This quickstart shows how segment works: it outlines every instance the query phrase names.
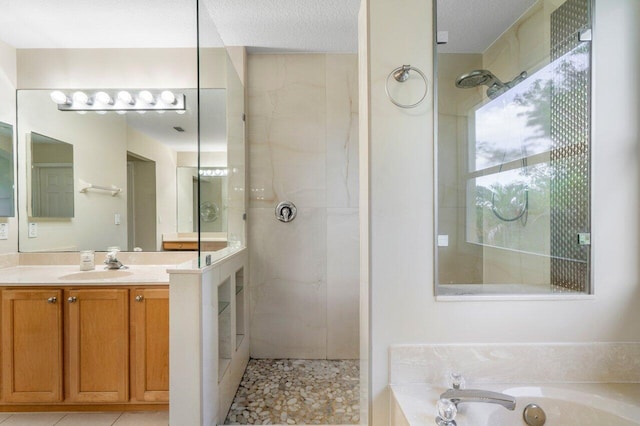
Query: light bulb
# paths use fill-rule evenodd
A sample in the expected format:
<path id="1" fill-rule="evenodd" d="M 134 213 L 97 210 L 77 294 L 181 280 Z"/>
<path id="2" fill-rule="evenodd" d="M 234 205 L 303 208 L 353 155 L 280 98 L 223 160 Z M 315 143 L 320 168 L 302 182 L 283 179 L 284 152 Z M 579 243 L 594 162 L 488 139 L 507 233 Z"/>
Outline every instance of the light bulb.
<path id="1" fill-rule="evenodd" d="M 53 102 L 59 105 L 67 105 L 71 104 L 71 100 L 64 93 L 60 91 L 53 91 L 50 95 L 51 98 Z"/>
<path id="2" fill-rule="evenodd" d="M 151 92 L 144 90 L 146 91 L 141 91 L 139 94 L 140 99 L 141 99 L 145 102 L 150 105 L 155 105 L 156 101 L 155 97 L 151 94 Z"/>
<path id="3" fill-rule="evenodd" d="M 96 113 L 102 115 L 106 114 L 107 111 L 102 110 L 98 110 L 97 112 L 96 110 Z"/>
<path id="4" fill-rule="evenodd" d="M 182 115 L 186 113 L 186 110 L 177 110 L 176 113 Z"/>
<path id="5" fill-rule="evenodd" d="M 126 111 L 124 110 L 117 110 L 116 113 L 120 115 L 122 115 L 126 114 Z"/>
<path id="6" fill-rule="evenodd" d="M 88 111 L 79 110 L 81 111 L 76 111 L 77 113 L 81 115 L 85 115 L 87 112 Z"/>
<path id="7" fill-rule="evenodd" d="M 114 102 L 110 95 L 105 92 L 101 91 L 95 94 L 95 99 L 99 102 L 105 105 L 113 105 Z"/>
<path id="8" fill-rule="evenodd" d="M 166 90 L 161 93 L 160 97 L 164 103 L 169 105 L 173 105 L 177 104 L 177 100 L 176 97 L 173 92 Z"/>
<path id="9" fill-rule="evenodd" d="M 143 115 L 141 114 L 146 114 L 146 111 L 144 110 L 138 110 L 136 111 L 137 113 Z"/>
<path id="10" fill-rule="evenodd" d="M 157 110 L 157 113 L 159 114 L 163 114 L 167 111 L 163 110 Z"/>
<path id="11" fill-rule="evenodd" d="M 117 97 L 120 101 L 126 104 L 133 105 L 135 104 L 135 100 L 131 94 L 127 91 L 122 91 L 118 92 Z"/>
<path id="12" fill-rule="evenodd" d="M 90 105 L 94 102 L 93 101 L 87 94 L 81 91 L 78 91 L 74 93 L 72 97 L 74 102 L 86 105 Z"/>

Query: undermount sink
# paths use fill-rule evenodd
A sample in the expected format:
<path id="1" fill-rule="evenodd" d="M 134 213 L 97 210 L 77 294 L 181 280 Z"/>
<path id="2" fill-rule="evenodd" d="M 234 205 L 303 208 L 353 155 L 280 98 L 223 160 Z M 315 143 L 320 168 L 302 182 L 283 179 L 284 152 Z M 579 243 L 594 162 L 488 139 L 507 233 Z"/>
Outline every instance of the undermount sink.
<path id="1" fill-rule="evenodd" d="M 80 272 L 62 276 L 58 279 L 63 280 L 95 280 L 116 279 L 121 278 L 132 275 L 133 272 L 121 270 L 99 270 L 93 271 Z"/>

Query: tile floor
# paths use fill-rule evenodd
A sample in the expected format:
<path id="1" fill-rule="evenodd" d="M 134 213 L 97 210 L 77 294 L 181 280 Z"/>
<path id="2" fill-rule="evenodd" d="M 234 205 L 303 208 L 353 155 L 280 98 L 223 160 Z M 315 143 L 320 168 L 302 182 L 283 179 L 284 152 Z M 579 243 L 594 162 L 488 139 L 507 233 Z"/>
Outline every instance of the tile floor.
<path id="1" fill-rule="evenodd" d="M 296 425 L 346 425 L 359 423 L 359 360 L 261 360 L 251 359 L 224 424 L 246 425 L 251 424 Z M 67 413 L 0 413 L 0 426 L 166 426 L 170 423 L 168 410 L 159 412 Z"/>
<path id="2" fill-rule="evenodd" d="M 329 425 L 359 424 L 359 360 L 295 360 L 269 359 L 265 360 L 251 359 L 248 365 L 227 417 L 225 424 Z"/>
<path id="3" fill-rule="evenodd" d="M 167 426 L 169 423 L 169 414 L 167 410 L 160 412 L 135 412 L 81 413 L 0 413 L 0 425 L 3 426 L 119 426 Z"/>

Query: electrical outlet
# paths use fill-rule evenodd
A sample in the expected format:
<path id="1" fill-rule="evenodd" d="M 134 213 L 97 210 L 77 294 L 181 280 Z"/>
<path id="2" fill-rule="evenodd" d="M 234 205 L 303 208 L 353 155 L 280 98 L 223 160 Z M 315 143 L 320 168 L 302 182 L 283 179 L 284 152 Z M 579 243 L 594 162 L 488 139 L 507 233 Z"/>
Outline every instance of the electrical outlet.
<path id="1" fill-rule="evenodd" d="M 38 234 L 38 227 L 37 223 L 29 223 L 28 226 L 28 238 L 37 238 Z"/>
<path id="2" fill-rule="evenodd" d="M 0 240 L 6 240 L 8 239 L 9 229 L 8 224 L 6 223 L 0 223 Z"/>
<path id="3" fill-rule="evenodd" d="M 121 223 L 121 215 L 119 213 L 115 213 L 114 217 L 114 221 L 115 225 L 120 225 Z"/>

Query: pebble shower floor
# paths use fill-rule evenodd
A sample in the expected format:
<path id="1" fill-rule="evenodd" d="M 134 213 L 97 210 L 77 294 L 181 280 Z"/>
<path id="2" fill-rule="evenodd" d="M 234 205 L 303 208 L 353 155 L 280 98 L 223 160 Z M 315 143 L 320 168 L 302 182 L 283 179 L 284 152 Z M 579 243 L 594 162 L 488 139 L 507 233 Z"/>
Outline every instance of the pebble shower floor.
<path id="1" fill-rule="evenodd" d="M 284 425 L 288 424 L 309 425 L 315 424 L 332 425 L 359 424 L 359 360 L 298 360 L 276 359 L 251 359 L 245 372 L 224 424 L 269 424 Z"/>

